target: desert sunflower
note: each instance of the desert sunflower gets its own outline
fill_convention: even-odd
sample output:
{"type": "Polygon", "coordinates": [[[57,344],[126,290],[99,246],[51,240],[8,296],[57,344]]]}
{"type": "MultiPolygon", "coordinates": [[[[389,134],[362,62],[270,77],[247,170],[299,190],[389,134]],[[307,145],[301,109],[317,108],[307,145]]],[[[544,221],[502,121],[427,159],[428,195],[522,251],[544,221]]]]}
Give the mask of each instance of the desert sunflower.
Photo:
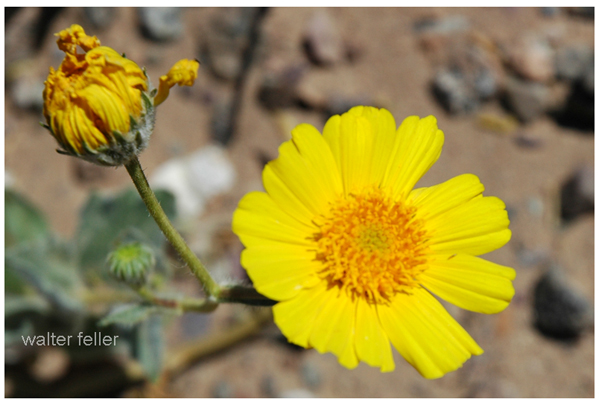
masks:
{"type": "Polygon", "coordinates": [[[342,365],[351,369],[363,361],[386,372],[395,369],[391,345],[426,378],[437,378],[460,367],[472,355],[479,355],[484,351],[447,312],[432,294],[467,310],[485,313],[496,313],[506,308],[514,294],[514,270],[476,257],[503,246],[510,238],[509,222],[504,203],[496,197],[483,197],[483,186],[475,175],[465,173],[433,187],[414,189],[415,184],[439,157],[445,137],[433,117],[407,117],[397,129],[393,116],[387,110],[359,106],[342,115],[330,117],[321,134],[311,125],[301,124],[292,131],[292,140],[281,144],[278,158],[267,164],[263,172],[264,192],[251,192],[241,200],[233,218],[233,229],[246,247],[240,259],[258,292],[278,302],[273,308],[275,322],[291,343],[335,354],[342,365]]]}

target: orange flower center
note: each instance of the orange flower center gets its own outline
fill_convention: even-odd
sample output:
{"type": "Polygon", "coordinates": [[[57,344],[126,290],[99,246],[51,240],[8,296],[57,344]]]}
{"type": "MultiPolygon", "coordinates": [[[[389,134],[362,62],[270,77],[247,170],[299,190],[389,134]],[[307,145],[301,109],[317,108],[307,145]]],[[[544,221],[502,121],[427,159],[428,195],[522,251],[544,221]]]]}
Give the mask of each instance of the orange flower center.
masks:
{"type": "Polygon", "coordinates": [[[421,220],[415,219],[416,208],[401,202],[391,201],[379,188],[368,191],[341,199],[333,204],[327,217],[320,221],[320,232],[314,237],[317,244],[316,259],[322,262],[323,266],[319,275],[331,285],[335,285],[346,291],[353,298],[360,297],[374,303],[385,303],[398,292],[408,293],[414,287],[418,285],[418,275],[426,268],[428,248],[427,235],[421,220]]]}

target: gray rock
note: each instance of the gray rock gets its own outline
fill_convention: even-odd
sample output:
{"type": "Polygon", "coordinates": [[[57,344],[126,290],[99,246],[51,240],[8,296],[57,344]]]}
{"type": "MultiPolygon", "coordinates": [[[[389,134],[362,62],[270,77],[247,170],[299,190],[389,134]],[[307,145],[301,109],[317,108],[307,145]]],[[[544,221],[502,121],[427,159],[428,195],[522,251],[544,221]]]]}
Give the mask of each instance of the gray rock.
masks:
{"type": "Polygon", "coordinates": [[[555,56],[555,65],[556,75],[558,78],[572,81],[582,78],[590,67],[594,73],[594,52],[592,47],[586,44],[574,44],[576,45],[565,46],[558,49],[555,56]]]}
{"type": "Polygon", "coordinates": [[[203,58],[211,70],[217,77],[227,80],[236,80],[243,71],[243,56],[244,52],[250,43],[250,36],[254,20],[259,15],[260,11],[258,8],[223,8],[218,10],[214,17],[210,22],[210,29],[206,31],[203,41],[202,48],[203,58]]]}
{"type": "Polygon", "coordinates": [[[13,101],[18,108],[40,112],[43,110],[43,99],[42,95],[44,90],[44,82],[42,79],[32,76],[26,75],[15,80],[15,81],[12,85],[11,94],[13,101]]]}
{"type": "Polygon", "coordinates": [[[94,27],[100,29],[107,28],[113,22],[118,11],[118,8],[112,7],[84,7],[84,13],[86,17],[94,27]]]}
{"type": "Polygon", "coordinates": [[[149,38],[156,41],[170,41],[178,38],[183,33],[183,24],[181,20],[181,9],[177,7],[144,7],[138,9],[139,16],[143,34],[149,38]]]}
{"type": "Polygon", "coordinates": [[[299,64],[283,68],[278,71],[268,71],[264,74],[258,94],[258,98],[262,106],[270,110],[292,107],[299,101],[298,91],[297,87],[301,79],[303,78],[306,71],[306,66],[299,64]]]}
{"type": "Polygon", "coordinates": [[[446,110],[453,114],[458,114],[471,112],[477,109],[480,104],[479,99],[473,87],[469,83],[463,72],[457,68],[450,69],[446,68],[442,68],[437,72],[433,81],[433,92],[437,99],[446,110]]]}
{"type": "Polygon", "coordinates": [[[594,212],[594,170],[592,165],[588,165],[579,169],[569,177],[560,190],[561,212],[561,218],[566,221],[570,221],[581,215],[594,212]]]}
{"type": "Polygon", "coordinates": [[[507,105],[516,115],[521,121],[526,122],[534,120],[545,113],[549,102],[550,91],[548,87],[542,83],[525,81],[514,78],[508,78],[505,83],[505,93],[507,105]]]}
{"type": "Polygon", "coordinates": [[[305,383],[309,388],[314,389],[320,386],[322,380],[320,371],[318,369],[312,362],[307,362],[302,365],[301,370],[301,374],[302,378],[305,383]]]}
{"type": "Polygon", "coordinates": [[[551,264],[538,281],[534,289],[534,306],[535,326],[544,336],[567,341],[577,338],[585,328],[590,327],[593,322],[593,313],[592,306],[585,297],[568,285],[562,272],[555,264],[551,264]]]}
{"type": "Polygon", "coordinates": [[[343,41],[330,16],[325,9],[317,9],[308,22],[304,34],[303,43],[309,59],[316,65],[333,65],[340,62],[344,59],[345,53],[343,41]]]}
{"type": "Polygon", "coordinates": [[[466,113],[475,111],[483,101],[493,97],[498,93],[503,72],[501,66],[490,53],[477,45],[469,43],[459,43],[452,52],[449,62],[438,70],[433,81],[433,91],[439,102],[452,114],[466,113]]]}
{"type": "Polygon", "coordinates": [[[214,104],[214,108],[211,120],[211,130],[212,138],[221,145],[226,145],[231,140],[233,133],[233,126],[234,104],[230,97],[223,97],[214,104]]]}

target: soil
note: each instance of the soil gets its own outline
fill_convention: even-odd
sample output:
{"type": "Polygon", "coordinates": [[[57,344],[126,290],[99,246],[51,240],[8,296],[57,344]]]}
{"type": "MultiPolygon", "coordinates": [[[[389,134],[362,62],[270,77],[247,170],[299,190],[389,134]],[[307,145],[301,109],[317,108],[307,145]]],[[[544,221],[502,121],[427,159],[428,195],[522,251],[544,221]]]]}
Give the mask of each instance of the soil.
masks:
{"type": "MultiPolygon", "coordinates": [[[[594,334],[591,326],[572,343],[549,339],[534,329],[533,288],[549,261],[559,264],[572,287],[593,304],[594,300],[594,214],[585,214],[566,224],[559,219],[559,189],[578,167],[594,164],[594,133],[562,127],[546,114],[507,133],[491,131],[479,125],[476,114],[451,115],[440,106],[430,90],[431,80],[443,57],[425,48],[413,25],[419,21],[457,15],[467,17],[471,30],[507,50],[526,34],[551,35],[553,40],[565,43],[581,41],[594,46],[594,21],[564,11],[547,18],[539,9],[519,8],[439,9],[334,8],[326,10],[339,35],[355,54],[328,67],[311,64],[302,45],[302,35],[315,8],[274,8],[267,11],[259,25],[260,40],[252,63],[245,73],[235,130],[225,148],[238,176],[232,190],[212,200],[203,216],[183,227],[187,238],[197,247],[206,236],[203,230],[218,217],[226,242],[227,277],[243,275],[236,261],[242,245],[227,229],[235,205],[246,192],[261,189],[261,171],[265,162],[278,156],[277,149],[295,125],[307,121],[321,130],[327,117],[316,104],[332,95],[346,100],[365,99],[390,110],[398,122],[408,115],[435,116],[446,137],[441,157],[420,182],[421,186],[433,185],[463,173],[475,173],[485,186],[485,195],[499,196],[508,207],[513,235],[508,245],[484,257],[516,269],[515,296],[508,309],[497,315],[476,314],[448,306],[449,311],[469,332],[486,352],[466,362],[464,367],[437,380],[425,380],[395,352],[396,371],[385,374],[364,364],[351,371],[340,366],[333,355],[297,349],[285,343],[275,325],[266,326],[257,336],[197,362],[165,386],[122,393],[128,395],[191,397],[229,396],[244,397],[311,395],[318,397],[594,397],[594,334]],[[298,87],[305,100],[285,108],[267,109],[258,100],[259,89],[273,66],[300,66],[305,72],[298,87]],[[534,147],[524,147],[516,140],[523,136],[534,140],[534,147]],[[543,259],[523,261],[521,253],[538,253],[543,259]]],[[[41,112],[17,108],[8,85],[5,97],[5,167],[12,186],[41,208],[53,228],[66,238],[74,235],[79,211],[93,189],[107,194],[131,186],[125,169],[103,168],[55,153],[56,142],[40,124],[41,112]]],[[[113,21],[105,28],[93,30],[81,9],[63,9],[52,19],[38,46],[21,44],[40,10],[23,8],[7,23],[6,42],[7,75],[45,77],[49,65],[57,68],[61,59],[52,34],[76,22],[84,26],[87,32],[146,68],[154,83],[179,59],[199,57],[202,44],[222,9],[189,8],[182,11],[183,35],[171,42],[155,42],[141,35],[136,9],[118,9],[113,21]]],[[[234,82],[217,78],[203,61],[196,84],[190,88],[173,88],[169,99],[160,106],[151,143],[140,159],[148,177],[161,163],[213,143],[211,129],[216,104],[236,93],[234,82]]],[[[214,315],[187,316],[167,331],[170,346],[223,325],[240,310],[222,306],[214,315]]],[[[479,111],[500,116],[506,115],[498,98],[485,102],[479,111]]],[[[198,290],[188,285],[191,278],[181,275],[177,281],[193,294],[198,290]]],[[[212,241],[211,249],[221,243],[212,241]]]]}

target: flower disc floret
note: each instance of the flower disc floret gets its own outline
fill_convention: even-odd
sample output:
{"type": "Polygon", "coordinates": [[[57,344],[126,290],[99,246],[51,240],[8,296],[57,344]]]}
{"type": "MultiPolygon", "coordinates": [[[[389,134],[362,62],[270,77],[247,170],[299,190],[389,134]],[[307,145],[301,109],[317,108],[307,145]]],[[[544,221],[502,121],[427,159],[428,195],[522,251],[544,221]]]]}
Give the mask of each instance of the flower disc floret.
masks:
{"type": "Polygon", "coordinates": [[[352,297],[364,299],[371,303],[386,303],[397,293],[409,293],[410,289],[418,285],[418,275],[426,268],[428,248],[426,234],[422,221],[415,218],[416,208],[401,202],[395,202],[386,197],[384,192],[375,188],[340,200],[333,204],[330,214],[320,224],[320,231],[315,237],[317,247],[316,258],[323,263],[323,268],[318,275],[332,285],[336,285],[352,297]]]}

